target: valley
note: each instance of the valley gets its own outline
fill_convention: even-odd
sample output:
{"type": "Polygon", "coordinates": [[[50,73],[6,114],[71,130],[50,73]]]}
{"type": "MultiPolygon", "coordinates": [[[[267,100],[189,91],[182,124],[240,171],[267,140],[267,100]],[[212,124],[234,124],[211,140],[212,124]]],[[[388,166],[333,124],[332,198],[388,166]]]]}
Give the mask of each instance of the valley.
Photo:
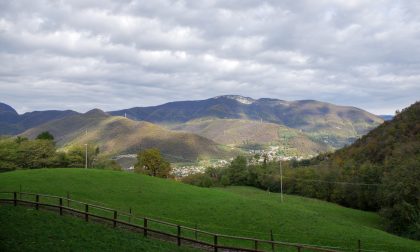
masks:
{"type": "MultiPolygon", "coordinates": [[[[217,166],[221,162],[228,162],[237,155],[258,156],[267,156],[269,161],[280,160],[300,160],[310,158],[324,152],[332,151],[352,142],[380,123],[382,119],[367,112],[353,107],[345,107],[311,100],[299,101],[287,101],[265,98],[256,100],[251,98],[233,95],[210,98],[206,100],[174,102],[152,107],[141,107],[117,111],[105,112],[96,108],[83,114],[72,111],[37,111],[20,115],[11,107],[5,104],[0,107],[1,134],[15,134],[32,139],[42,132],[47,131],[54,135],[56,144],[61,150],[66,151],[73,146],[82,146],[87,143],[100,149],[100,156],[114,160],[128,170],[136,162],[133,156],[141,150],[149,148],[159,148],[166,158],[178,167],[195,172],[209,166],[217,166]]],[[[256,158],[256,162],[261,162],[262,158],[256,158]]]]}

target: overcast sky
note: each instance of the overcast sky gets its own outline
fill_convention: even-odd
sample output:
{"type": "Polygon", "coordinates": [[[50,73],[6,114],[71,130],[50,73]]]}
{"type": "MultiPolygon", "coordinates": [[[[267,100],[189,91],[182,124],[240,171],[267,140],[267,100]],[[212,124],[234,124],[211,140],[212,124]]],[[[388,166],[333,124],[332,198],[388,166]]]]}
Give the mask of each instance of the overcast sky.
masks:
{"type": "Polygon", "coordinates": [[[266,97],[287,100],[314,99],[344,105],[356,106],[377,114],[390,114],[420,99],[420,1],[376,0],[327,0],[288,1],[234,0],[149,1],[97,0],[43,0],[0,0],[0,101],[11,105],[20,112],[51,109],[72,109],[83,112],[95,107],[107,110],[162,104],[168,101],[202,99],[225,94],[235,94],[257,98],[266,97]]]}

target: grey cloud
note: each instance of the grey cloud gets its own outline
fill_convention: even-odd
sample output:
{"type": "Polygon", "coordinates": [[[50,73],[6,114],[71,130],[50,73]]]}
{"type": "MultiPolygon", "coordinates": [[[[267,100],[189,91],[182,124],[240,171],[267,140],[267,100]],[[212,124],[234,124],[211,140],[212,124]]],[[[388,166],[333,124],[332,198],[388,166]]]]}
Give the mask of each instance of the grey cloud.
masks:
{"type": "Polygon", "coordinates": [[[243,0],[171,1],[167,0],[145,1],[80,0],[66,1],[53,0],[27,1],[21,0],[0,2],[0,101],[8,102],[21,112],[36,109],[70,108],[83,111],[98,107],[108,110],[157,104],[173,100],[200,99],[223,94],[239,94],[256,98],[269,97],[284,99],[316,99],[341,104],[358,106],[376,113],[390,113],[419,99],[420,63],[420,4],[416,1],[397,1],[385,0],[380,2],[335,0],[327,1],[274,1],[243,0]]]}

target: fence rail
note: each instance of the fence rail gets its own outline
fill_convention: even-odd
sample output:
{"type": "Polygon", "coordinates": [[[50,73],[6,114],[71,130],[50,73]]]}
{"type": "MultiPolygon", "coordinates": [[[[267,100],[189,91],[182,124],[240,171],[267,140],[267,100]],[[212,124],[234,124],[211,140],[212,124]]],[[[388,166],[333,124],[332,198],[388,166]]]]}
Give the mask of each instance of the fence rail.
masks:
{"type": "MultiPolygon", "coordinates": [[[[114,228],[118,226],[131,228],[142,231],[144,237],[153,236],[152,234],[171,239],[179,246],[186,242],[189,245],[202,246],[200,247],[210,249],[216,252],[221,251],[275,251],[276,248],[285,248],[294,249],[299,252],[304,250],[328,252],[335,252],[340,250],[332,248],[303,244],[285,242],[244,237],[219,234],[155,219],[151,218],[134,216],[130,208],[130,213],[125,212],[106,207],[70,199],[69,195],[65,197],[25,192],[0,192],[0,201],[11,203],[15,206],[19,204],[28,204],[35,207],[37,210],[41,207],[45,207],[57,210],[61,216],[66,212],[78,215],[88,221],[93,218],[111,223],[114,228]],[[242,246],[230,245],[221,241],[223,239],[233,241],[249,241],[248,247],[242,246]],[[166,227],[162,230],[152,226],[157,224],[166,227]],[[188,231],[192,232],[191,236],[182,235],[188,231]],[[34,201],[26,199],[29,195],[34,201]],[[125,216],[128,220],[121,220],[125,216]],[[103,213],[107,211],[107,216],[103,213]],[[172,232],[168,231],[172,229],[172,232]]],[[[362,251],[359,242],[359,248],[355,251],[362,251]]]]}

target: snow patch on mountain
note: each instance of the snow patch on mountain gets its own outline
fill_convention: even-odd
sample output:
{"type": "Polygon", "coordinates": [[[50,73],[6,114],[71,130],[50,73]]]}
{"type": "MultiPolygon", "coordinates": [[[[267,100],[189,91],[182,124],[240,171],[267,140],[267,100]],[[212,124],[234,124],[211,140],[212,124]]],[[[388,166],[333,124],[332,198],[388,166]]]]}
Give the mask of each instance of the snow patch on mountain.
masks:
{"type": "Polygon", "coordinates": [[[237,95],[225,95],[221,96],[213,97],[216,99],[221,98],[225,98],[235,100],[243,104],[251,104],[255,102],[255,100],[249,97],[245,97],[237,95]]]}

